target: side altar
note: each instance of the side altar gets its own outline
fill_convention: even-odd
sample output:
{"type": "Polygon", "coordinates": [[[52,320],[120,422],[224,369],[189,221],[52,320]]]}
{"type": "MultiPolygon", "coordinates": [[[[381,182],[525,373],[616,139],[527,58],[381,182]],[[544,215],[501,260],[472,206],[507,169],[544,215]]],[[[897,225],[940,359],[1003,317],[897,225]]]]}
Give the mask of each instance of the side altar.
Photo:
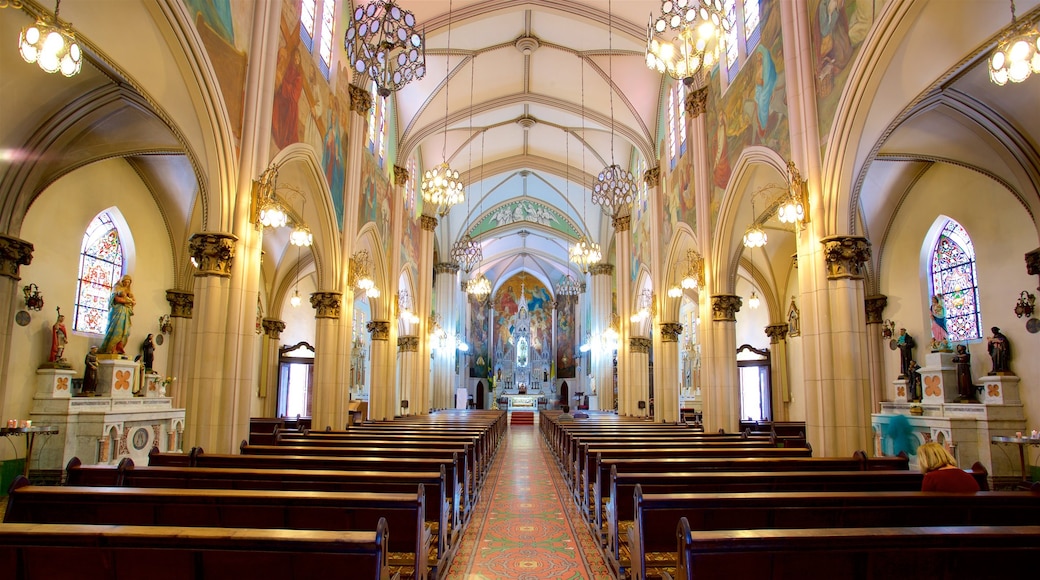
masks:
{"type": "Polygon", "coordinates": [[[917,469],[916,447],[932,440],[948,447],[962,468],[967,468],[979,461],[990,473],[993,488],[1022,479],[1018,451],[994,444],[994,438],[1016,436],[1027,429],[1023,404],[1019,395],[1019,377],[1009,374],[984,375],[976,380],[982,384],[975,387],[977,397],[967,402],[958,388],[957,371],[953,353],[935,352],[926,355],[925,366],[919,369],[921,389],[919,401],[911,399],[907,379],[896,379],[893,385],[892,400],[881,402],[881,412],[871,415],[876,456],[896,455],[902,446],[910,455],[911,469],[917,469]]]}
{"type": "Polygon", "coordinates": [[[147,464],[149,451],[154,447],[162,451],[181,451],[186,410],[173,408],[172,399],[165,394],[159,375],[151,373],[143,374],[140,363],[124,359],[99,360],[96,396],[73,396],[70,386],[74,371],[60,368],[42,368],[37,371],[37,386],[30,415],[33,423],[58,427],[58,433],[36,450],[36,468],[46,470],[63,470],[71,458],[77,457],[85,464],[113,464],[128,456],[137,464],[147,464]],[[139,395],[134,394],[134,386],[139,386],[139,395]]]}

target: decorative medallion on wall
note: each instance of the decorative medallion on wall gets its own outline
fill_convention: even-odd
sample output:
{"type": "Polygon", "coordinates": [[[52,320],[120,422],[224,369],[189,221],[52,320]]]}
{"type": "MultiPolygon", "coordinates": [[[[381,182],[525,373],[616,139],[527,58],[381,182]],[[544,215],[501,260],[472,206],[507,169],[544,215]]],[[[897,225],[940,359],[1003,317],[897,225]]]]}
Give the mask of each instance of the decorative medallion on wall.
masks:
{"type": "Polygon", "coordinates": [[[132,441],[133,448],[139,451],[145,449],[148,443],[149,437],[148,430],[144,428],[139,428],[134,433],[132,441]]]}

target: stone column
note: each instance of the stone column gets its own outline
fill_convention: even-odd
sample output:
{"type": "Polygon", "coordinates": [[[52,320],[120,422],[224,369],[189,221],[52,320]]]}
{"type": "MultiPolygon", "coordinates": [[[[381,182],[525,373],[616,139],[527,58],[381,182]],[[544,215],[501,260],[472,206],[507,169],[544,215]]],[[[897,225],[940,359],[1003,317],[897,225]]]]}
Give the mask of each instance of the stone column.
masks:
{"type": "Polygon", "coordinates": [[[786,339],[789,329],[788,323],[778,323],[765,326],[765,333],[770,339],[771,360],[772,404],[772,420],[785,421],[790,419],[787,405],[791,402],[789,382],[786,339]]]}
{"type": "Polygon", "coordinates": [[[275,417],[277,411],[276,407],[279,385],[279,364],[280,334],[286,329],[286,322],[270,318],[265,318],[261,321],[264,332],[261,360],[260,377],[258,391],[258,396],[262,401],[264,416],[275,417]]]}
{"type": "Polygon", "coordinates": [[[374,320],[367,323],[366,328],[370,334],[371,340],[371,374],[370,385],[369,418],[375,421],[389,420],[394,418],[395,412],[393,408],[396,403],[394,393],[393,373],[388,364],[390,349],[389,343],[390,325],[389,321],[381,320],[374,320]]]}
{"type": "Polygon", "coordinates": [[[313,376],[312,427],[317,430],[323,430],[329,425],[334,430],[343,430],[347,423],[347,404],[349,400],[348,384],[337,374],[336,355],[339,347],[337,343],[341,314],[342,294],[338,292],[315,292],[310,295],[311,306],[315,309],[315,348],[313,376]]]}
{"type": "Polygon", "coordinates": [[[650,417],[649,374],[649,357],[652,346],[651,338],[641,337],[629,337],[628,360],[629,380],[624,391],[619,390],[619,396],[623,400],[628,397],[630,409],[628,415],[639,417],[650,417]]]}
{"type": "Polygon", "coordinates": [[[654,412],[654,422],[678,423],[680,414],[679,395],[681,386],[679,372],[679,337],[683,330],[683,325],[675,322],[660,323],[660,341],[658,349],[655,353],[654,412]]]}
{"type": "Polygon", "coordinates": [[[885,394],[886,392],[884,366],[884,356],[885,342],[882,336],[883,327],[884,309],[887,305],[887,295],[875,295],[865,298],[866,342],[868,361],[867,371],[872,401],[872,413],[879,413],[881,409],[881,402],[886,400],[885,394]]]}
{"type": "Polygon", "coordinates": [[[439,221],[433,217],[424,215],[420,217],[421,235],[417,286],[413,305],[414,311],[419,320],[417,332],[420,339],[417,355],[418,362],[415,367],[414,384],[414,398],[409,402],[412,414],[425,414],[430,412],[432,399],[431,384],[432,377],[431,348],[429,334],[433,328],[430,322],[432,307],[434,242],[433,233],[439,221]]]}
{"type": "Polygon", "coordinates": [[[821,387],[818,400],[807,408],[807,413],[822,432],[822,436],[811,441],[821,441],[826,456],[849,456],[857,450],[872,448],[870,417],[871,401],[866,360],[862,354],[867,351],[864,304],[863,265],[870,257],[870,243],[866,238],[855,236],[833,236],[822,239],[828,282],[826,290],[829,309],[819,327],[820,341],[832,344],[831,360],[823,359],[821,387]]]}
{"type": "MultiPolygon", "coordinates": [[[[13,410],[8,401],[7,382],[15,310],[22,297],[18,282],[20,281],[20,266],[24,265],[28,266],[32,261],[34,246],[29,242],[0,233],[0,303],[7,306],[0,306],[0,408],[13,410]]],[[[27,412],[31,397],[25,408],[27,412]]]]}
{"type": "MultiPolygon", "coordinates": [[[[617,363],[618,367],[618,397],[617,406],[619,415],[637,415],[637,392],[632,389],[641,380],[645,383],[647,379],[633,376],[633,369],[630,356],[630,340],[632,336],[630,319],[633,313],[631,278],[631,246],[630,215],[614,217],[613,224],[615,231],[615,256],[617,304],[619,318],[617,363]]],[[[648,371],[648,366],[644,365],[643,372],[648,371]]],[[[644,414],[648,411],[643,409],[644,414]]]]}
{"type": "Polygon", "coordinates": [[[193,309],[198,311],[188,342],[191,348],[189,381],[181,386],[186,389],[186,445],[190,447],[199,446],[212,453],[231,453],[248,434],[248,416],[243,426],[237,424],[237,398],[236,387],[227,385],[231,377],[226,375],[225,359],[234,355],[229,350],[228,332],[233,262],[236,254],[238,239],[235,235],[226,233],[204,232],[194,234],[189,241],[190,252],[197,269],[194,288],[193,309]]]}
{"type": "MultiPolygon", "coordinates": [[[[455,321],[458,315],[456,305],[459,265],[454,263],[444,262],[435,265],[436,285],[438,289],[435,313],[439,318],[441,326],[450,338],[455,334],[455,321]]],[[[451,344],[446,348],[433,350],[431,387],[432,393],[432,404],[434,409],[446,409],[454,407],[454,369],[456,353],[455,345],[451,344]]]]}
{"type": "Polygon", "coordinates": [[[397,338],[399,375],[398,376],[398,412],[403,416],[416,414],[416,410],[412,408],[412,401],[416,401],[420,386],[413,380],[417,373],[416,368],[419,364],[418,357],[420,339],[416,336],[401,336],[397,338]],[[408,408],[404,409],[404,401],[408,401],[408,408]]]}
{"type": "Polygon", "coordinates": [[[590,304],[592,312],[591,321],[592,347],[589,352],[591,359],[591,377],[599,403],[599,410],[614,410],[613,371],[614,350],[605,348],[603,338],[605,333],[610,327],[612,312],[612,298],[611,294],[614,266],[610,264],[596,264],[589,269],[592,278],[590,304]]]}
{"type": "Polygon", "coordinates": [[[192,384],[192,366],[188,361],[189,355],[192,351],[191,337],[193,336],[192,321],[194,298],[193,292],[172,289],[166,291],[166,298],[170,306],[170,321],[172,328],[170,335],[170,351],[168,359],[167,376],[176,379],[167,390],[167,396],[172,397],[172,407],[177,408],[186,408],[188,397],[188,385],[192,384]]]}
{"type": "Polygon", "coordinates": [[[712,380],[707,386],[704,402],[704,421],[706,430],[711,433],[723,428],[728,433],[736,433],[739,429],[739,374],[736,362],[735,316],[742,304],[742,297],[734,295],[715,295],[711,297],[712,321],[709,334],[706,341],[712,344],[713,359],[702,359],[710,370],[712,380]]]}

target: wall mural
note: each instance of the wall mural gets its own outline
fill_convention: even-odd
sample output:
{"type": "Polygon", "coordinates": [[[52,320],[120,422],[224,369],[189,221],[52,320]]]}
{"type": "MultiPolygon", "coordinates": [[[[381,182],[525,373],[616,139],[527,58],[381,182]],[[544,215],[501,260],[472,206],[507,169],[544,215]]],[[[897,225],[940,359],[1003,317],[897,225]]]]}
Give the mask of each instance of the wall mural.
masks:
{"type": "MultiPolygon", "coordinates": [[[[693,171],[692,166],[692,155],[685,155],[677,161],[675,169],[662,176],[662,203],[659,210],[662,214],[659,221],[662,225],[660,232],[659,245],[661,256],[666,256],[678,223],[686,223],[696,232],[696,214],[695,199],[692,180],[693,171]]],[[[660,146],[663,150],[664,140],[660,146]]]]}
{"type": "MultiPolygon", "coordinates": [[[[272,142],[278,150],[299,142],[310,145],[321,160],[337,217],[337,225],[342,228],[344,211],[345,177],[345,155],[348,136],[350,70],[343,68],[331,72],[331,81],[326,79],[318,67],[316,58],[300,40],[300,2],[283,1],[280,28],[280,38],[274,89],[274,103],[272,119],[272,142]]],[[[339,55],[334,55],[333,62],[345,61],[341,43],[334,43],[334,50],[339,50],[339,55]]]]}
{"type": "Polygon", "coordinates": [[[818,122],[822,150],[826,145],[825,139],[831,128],[835,112],[849,73],[849,67],[855,58],[875,19],[885,4],[885,0],[809,0],[811,32],[810,42],[814,48],[812,54],[815,76],[818,122]]]}
{"type": "Polygon", "coordinates": [[[774,0],[763,0],[761,4],[761,38],[770,40],[770,44],[760,44],[753,50],[724,95],[720,95],[718,77],[714,78],[708,93],[706,124],[710,157],[713,169],[712,181],[711,212],[712,228],[716,227],[722,197],[729,182],[734,164],[746,147],[758,145],[770,148],[786,159],[790,159],[789,129],[779,4],[774,0]]]}
{"type": "Polygon", "coordinates": [[[486,300],[478,300],[474,296],[467,294],[467,301],[470,312],[469,319],[470,323],[467,335],[467,343],[470,347],[469,358],[469,376],[476,378],[487,378],[490,365],[490,347],[488,322],[489,318],[489,311],[486,300]]]}
{"type": "Polygon", "coordinates": [[[358,231],[369,222],[374,222],[385,251],[384,255],[390,256],[393,212],[391,202],[391,189],[388,177],[379,166],[374,156],[366,152],[361,155],[362,161],[361,184],[361,203],[358,215],[358,231]]]}
{"type": "Polygon", "coordinates": [[[557,312],[557,323],[556,334],[557,340],[556,363],[556,377],[562,379],[571,379],[576,377],[577,366],[576,323],[576,297],[561,297],[557,312]]]}
{"type": "Polygon", "coordinates": [[[420,218],[416,215],[406,215],[404,219],[403,228],[404,238],[401,249],[401,264],[402,268],[409,268],[413,271],[417,271],[419,266],[419,259],[421,235],[420,218]]]}
{"type": "Polygon", "coordinates": [[[184,5],[194,16],[195,26],[205,48],[219,84],[223,100],[228,111],[231,128],[236,140],[240,143],[242,133],[244,88],[248,58],[249,34],[244,34],[236,38],[236,22],[246,31],[252,19],[252,4],[236,3],[234,8],[229,0],[183,0],[184,5]]]}
{"type": "Polygon", "coordinates": [[[541,381],[551,371],[553,346],[552,337],[552,298],[547,288],[535,278],[522,271],[505,282],[493,297],[494,355],[492,362],[496,387],[512,388],[516,386],[514,376],[529,376],[532,381],[541,381]],[[526,370],[517,366],[517,345],[512,341],[521,300],[525,300],[530,317],[530,340],[526,370]]]}
{"type": "Polygon", "coordinates": [[[555,209],[539,201],[526,199],[517,201],[510,201],[494,207],[479,218],[469,232],[470,236],[477,237],[496,228],[520,222],[532,222],[555,230],[573,239],[577,239],[581,235],[571,220],[566,217],[555,209]]]}

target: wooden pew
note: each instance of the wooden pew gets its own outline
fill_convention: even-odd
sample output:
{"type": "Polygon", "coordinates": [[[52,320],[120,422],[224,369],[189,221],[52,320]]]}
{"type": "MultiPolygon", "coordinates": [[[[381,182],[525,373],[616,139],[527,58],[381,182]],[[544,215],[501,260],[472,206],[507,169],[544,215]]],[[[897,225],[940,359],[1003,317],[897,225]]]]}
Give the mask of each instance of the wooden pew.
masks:
{"type": "Polygon", "coordinates": [[[1040,522],[1040,495],[1016,492],[984,492],[965,494],[896,491],[890,492],[796,492],[644,494],[638,484],[634,492],[635,521],[628,535],[632,577],[637,580],[647,578],[648,559],[656,569],[675,567],[675,537],[669,532],[684,516],[692,530],[750,530],[784,528],[822,528],[983,525],[1005,526],[1028,525],[1040,522]]]}
{"type": "Polygon", "coordinates": [[[387,543],[389,565],[414,568],[416,578],[425,579],[430,558],[431,534],[425,523],[424,490],[421,485],[411,494],[253,490],[238,490],[49,486],[33,486],[20,477],[12,486],[4,521],[10,523],[89,524],[349,531],[372,530],[383,517],[390,532],[387,543]]]}
{"type": "Polygon", "coordinates": [[[924,578],[942,578],[948,580],[994,580],[1015,577],[1015,572],[1035,571],[1040,550],[1040,526],[988,526],[833,528],[693,531],[683,517],[677,526],[678,548],[676,578],[682,580],[730,578],[752,578],[763,580],[820,577],[871,580],[918,580],[924,578]]]}
{"type": "MultiPolygon", "coordinates": [[[[613,466],[610,479],[610,499],[605,506],[605,526],[602,530],[612,565],[617,569],[627,569],[629,565],[627,554],[627,535],[634,523],[635,512],[634,495],[636,485],[640,486],[642,494],[727,493],[806,491],[832,492],[837,491],[920,491],[924,474],[917,471],[902,470],[882,471],[829,471],[805,472],[783,471],[757,472],[621,473],[613,466]]],[[[985,491],[988,473],[981,464],[977,464],[971,473],[985,491]]]]}
{"type": "Polygon", "coordinates": [[[128,580],[134,578],[201,580],[216,578],[334,578],[365,580],[395,580],[400,576],[391,574],[388,565],[388,528],[386,520],[381,520],[369,531],[336,531],[195,527],[35,524],[0,524],[0,566],[4,577],[13,580],[128,580]]]}
{"type": "Polygon", "coordinates": [[[72,458],[66,469],[66,484],[74,486],[114,486],[187,489],[228,489],[410,493],[421,484],[425,488],[426,521],[435,531],[437,569],[444,569],[461,533],[446,496],[448,485],[444,471],[423,473],[374,471],[349,471],[270,469],[251,469],[137,466],[129,459],[120,462],[119,466],[101,465],[82,465],[78,458],[72,458]]]}
{"type": "Polygon", "coordinates": [[[282,418],[270,418],[254,417],[250,418],[249,441],[259,444],[273,444],[277,433],[285,428],[286,419],[282,418]]]}

